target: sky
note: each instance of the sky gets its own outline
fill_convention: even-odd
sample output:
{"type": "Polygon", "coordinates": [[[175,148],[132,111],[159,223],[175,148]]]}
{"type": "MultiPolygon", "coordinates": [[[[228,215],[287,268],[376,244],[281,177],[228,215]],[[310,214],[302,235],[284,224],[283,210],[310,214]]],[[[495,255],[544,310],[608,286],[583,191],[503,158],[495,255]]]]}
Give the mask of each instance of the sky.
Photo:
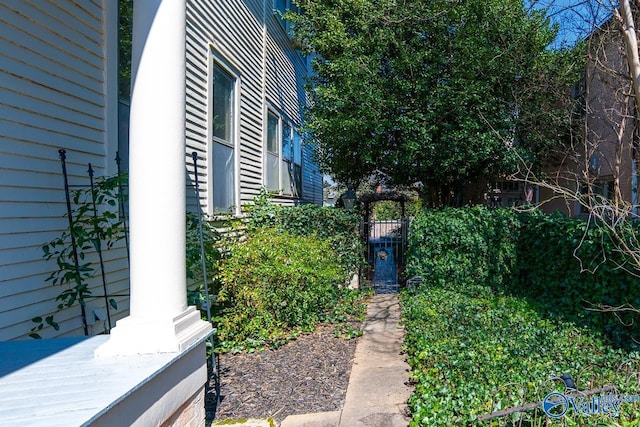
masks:
{"type": "Polygon", "coordinates": [[[559,24],[559,32],[557,40],[553,47],[571,46],[588,35],[598,25],[606,21],[610,16],[610,10],[617,5],[606,0],[599,1],[594,0],[525,0],[525,3],[535,8],[543,8],[547,10],[547,15],[551,18],[553,22],[559,24]]]}

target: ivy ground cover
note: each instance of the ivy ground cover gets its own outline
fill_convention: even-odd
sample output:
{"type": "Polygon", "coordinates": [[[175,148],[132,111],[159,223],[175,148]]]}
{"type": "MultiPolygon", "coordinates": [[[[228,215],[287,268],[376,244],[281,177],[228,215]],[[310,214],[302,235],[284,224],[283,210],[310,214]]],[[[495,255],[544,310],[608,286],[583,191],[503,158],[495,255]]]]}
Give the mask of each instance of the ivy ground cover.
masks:
{"type": "MultiPolygon", "coordinates": [[[[569,410],[557,419],[549,418],[537,404],[553,391],[564,393],[566,385],[558,377],[568,373],[581,391],[590,390],[594,398],[614,394],[637,397],[640,393],[639,324],[638,312],[624,312],[618,317],[592,309],[602,306],[640,306],[640,281],[620,268],[625,262],[606,229],[595,223],[558,216],[471,207],[467,208],[422,211],[412,220],[407,258],[408,277],[420,276],[424,279],[418,291],[404,294],[402,300],[407,333],[406,349],[417,388],[411,400],[414,426],[465,425],[530,426],[553,425],[638,425],[640,402],[624,403],[619,414],[583,416],[584,411],[569,410]],[[530,409],[483,421],[487,415],[528,405],[530,409]],[[603,387],[615,387],[614,391],[601,393],[595,391],[603,387]]],[[[625,233],[637,233],[636,225],[631,223],[625,233]]]]}
{"type": "Polygon", "coordinates": [[[564,383],[554,379],[568,372],[582,391],[615,384],[618,394],[639,395],[637,374],[640,370],[640,360],[636,353],[612,348],[592,332],[571,323],[545,318],[525,298],[496,294],[489,289],[484,293],[467,293],[447,288],[426,285],[416,294],[407,292],[401,297],[407,332],[406,347],[416,389],[410,401],[413,416],[411,426],[489,425],[494,426],[521,425],[525,426],[544,425],[637,425],[640,418],[640,403],[624,403],[617,417],[606,415],[584,416],[571,411],[557,420],[549,419],[539,408],[480,422],[482,416],[498,411],[541,401],[552,391],[564,392],[564,383]]]}

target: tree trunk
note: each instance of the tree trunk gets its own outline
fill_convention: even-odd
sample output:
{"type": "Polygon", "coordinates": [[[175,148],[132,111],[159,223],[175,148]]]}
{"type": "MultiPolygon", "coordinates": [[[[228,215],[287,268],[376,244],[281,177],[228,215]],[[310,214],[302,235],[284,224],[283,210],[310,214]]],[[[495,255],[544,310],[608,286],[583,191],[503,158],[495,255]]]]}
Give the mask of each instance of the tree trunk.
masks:
{"type": "MultiPolygon", "coordinates": [[[[640,104],[640,62],[636,29],[634,15],[629,0],[619,0],[619,5],[620,11],[616,14],[618,19],[621,19],[623,26],[623,38],[625,45],[630,76],[632,81],[633,93],[635,101],[632,116],[636,118],[636,122],[640,116],[639,112],[640,104]]],[[[635,160],[636,156],[632,160],[632,175],[636,176],[636,165],[635,160]]],[[[640,9],[640,0],[635,0],[635,6],[640,9]]],[[[634,203],[636,198],[636,189],[632,190],[634,203]]],[[[635,211],[635,207],[632,209],[635,211]]]]}
{"type": "MultiPolygon", "coordinates": [[[[619,0],[619,5],[620,9],[618,13],[618,18],[621,19],[623,26],[623,38],[625,45],[627,57],[634,93],[636,107],[634,116],[638,117],[637,111],[640,106],[640,60],[638,50],[637,36],[634,19],[629,0],[619,0]]],[[[635,0],[637,4],[640,8],[640,0],[635,0]]]]}

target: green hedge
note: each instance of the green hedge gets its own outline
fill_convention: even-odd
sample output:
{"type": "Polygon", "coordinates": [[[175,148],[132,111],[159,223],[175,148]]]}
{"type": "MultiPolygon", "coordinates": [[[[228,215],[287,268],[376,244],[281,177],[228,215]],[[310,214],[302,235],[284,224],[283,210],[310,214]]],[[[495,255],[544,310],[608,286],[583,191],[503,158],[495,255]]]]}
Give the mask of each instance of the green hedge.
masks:
{"type": "MultiPolygon", "coordinates": [[[[616,307],[627,303],[640,308],[640,280],[619,267],[625,259],[614,247],[608,229],[580,219],[568,218],[562,215],[546,215],[534,213],[520,216],[520,232],[518,244],[519,277],[512,281],[512,291],[542,302],[541,306],[547,315],[566,318],[604,332],[615,346],[626,346],[633,343],[632,336],[640,338],[639,317],[630,312],[622,314],[623,323],[612,314],[589,310],[595,306],[606,305],[616,307]]],[[[638,233],[629,226],[625,233],[638,233]]]]}
{"type": "Polygon", "coordinates": [[[457,289],[472,292],[476,290],[484,291],[486,285],[499,286],[509,282],[517,270],[516,252],[518,220],[510,211],[504,210],[491,211],[481,207],[459,209],[429,210],[422,211],[411,223],[407,256],[407,277],[420,276],[431,283],[446,287],[453,286],[457,289]]]}
{"type": "MultiPolygon", "coordinates": [[[[640,338],[639,316],[627,312],[623,317],[626,327],[612,314],[589,310],[595,305],[619,306],[627,303],[640,308],[640,280],[617,266],[624,262],[620,253],[615,251],[607,229],[581,219],[570,218],[560,215],[547,215],[537,212],[518,213],[509,209],[489,210],[483,207],[422,211],[411,224],[407,266],[408,277],[421,276],[429,283],[465,292],[486,292],[487,286],[497,293],[506,292],[527,297],[539,307],[547,316],[563,318],[605,333],[614,345],[621,346],[633,344],[632,335],[640,338]]],[[[637,233],[629,228],[626,232],[637,233]]]]}

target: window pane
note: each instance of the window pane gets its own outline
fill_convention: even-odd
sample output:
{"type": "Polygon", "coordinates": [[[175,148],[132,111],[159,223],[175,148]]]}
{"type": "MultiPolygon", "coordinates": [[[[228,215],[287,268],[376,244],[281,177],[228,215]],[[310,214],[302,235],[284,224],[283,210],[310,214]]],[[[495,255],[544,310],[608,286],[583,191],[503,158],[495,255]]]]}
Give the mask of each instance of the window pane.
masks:
{"type": "Polygon", "coordinates": [[[282,190],[284,195],[292,195],[291,179],[291,175],[292,175],[290,170],[292,166],[291,162],[283,159],[281,162],[282,186],[282,190]]]}
{"type": "Polygon", "coordinates": [[[270,113],[268,114],[267,129],[267,148],[268,152],[277,154],[279,152],[278,145],[278,117],[270,113]]]}
{"type": "Polygon", "coordinates": [[[615,182],[613,181],[607,181],[606,184],[607,189],[606,192],[608,194],[604,195],[609,199],[614,199],[615,186],[615,182]]]}
{"type": "Polygon", "coordinates": [[[233,98],[233,85],[234,81],[233,77],[218,67],[214,67],[213,80],[214,78],[213,103],[213,136],[221,139],[227,142],[231,143],[232,138],[233,98]]]}
{"type": "Polygon", "coordinates": [[[235,205],[234,176],[234,149],[221,143],[213,142],[213,203],[216,211],[221,212],[229,212],[231,207],[235,205]]]}
{"type": "Polygon", "coordinates": [[[282,130],[282,154],[283,158],[287,159],[291,159],[291,129],[289,125],[283,123],[282,130]]]}
{"type": "Polygon", "coordinates": [[[298,165],[301,165],[301,138],[297,131],[293,131],[293,162],[298,165]]]}
{"type": "Polygon", "coordinates": [[[300,165],[294,164],[291,169],[292,177],[291,175],[291,180],[292,194],[294,197],[301,198],[302,194],[302,169],[300,165]]]}
{"type": "Polygon", "coordinates": [[[273,191],[280,191],[279,166],[279,156],[269,153],[267,155],[266,173],[267,185],[268,190],[273,191]]]}

